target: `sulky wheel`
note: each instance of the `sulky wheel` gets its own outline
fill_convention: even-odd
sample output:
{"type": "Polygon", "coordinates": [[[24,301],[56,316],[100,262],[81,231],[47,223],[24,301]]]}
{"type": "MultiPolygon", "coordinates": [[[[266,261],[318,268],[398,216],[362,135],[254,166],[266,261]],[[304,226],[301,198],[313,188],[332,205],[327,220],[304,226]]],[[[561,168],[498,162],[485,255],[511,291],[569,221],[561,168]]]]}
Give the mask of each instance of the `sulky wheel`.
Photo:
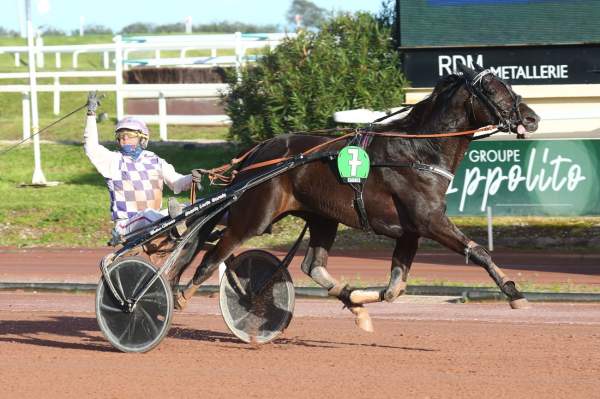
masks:
{"type": "Polygon", "coordinates": [[[232,274],[227,272],[223,275],[220,285],[220,304],[221,312],[226,323],[232,333],[243,341],[249,343],[266,343],[276,338],[289,324],[292,318],[295,300],[294,287],[287,268],[280,266],[280,261],[273,255],[268,252],[260,250],[249,250],[236,257],[228,266],[234,271],[245,294],[239,289],[232,274]],[[260,287],[265,287],[259,292],[255,292],[260,287]]]}
{"type": "MultiPolygon", "coordinates": [[[[171,287],[162,275],[161,275],[146,292],[135,305],[131,311],[126,311],[113,296],[110,290],[102,278],[98,285],[96,296],[96,315],[99,326],[107,340],[116,348],[125,352],[146,352],[158,345],[168,332],[172,318],[173,308],[173,299],[171,287]]],[[[126,257],[111,264],[108,270],[110,278],[119,294],[126,299],[131,299],[139,293],[156,273],[156,269],[147,260],[137,257],[126,257]]]]}

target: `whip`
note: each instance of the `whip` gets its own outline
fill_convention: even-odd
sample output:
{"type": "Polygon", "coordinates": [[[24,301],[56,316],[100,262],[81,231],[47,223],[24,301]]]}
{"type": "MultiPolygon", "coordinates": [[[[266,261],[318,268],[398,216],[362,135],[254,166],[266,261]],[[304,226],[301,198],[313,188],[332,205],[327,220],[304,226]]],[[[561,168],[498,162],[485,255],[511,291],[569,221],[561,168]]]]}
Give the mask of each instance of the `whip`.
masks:
{"type": "MultiPolygon", "coordinates": [[[[40,134],[48,129],[64,120],[83,109],[87,107],[87,101],[85,104],[79,107],[65,115],[57,120],[46,126],[42,129],[28,137],[15,144],[4,150],[0,151],[0,156],[12,150],[18,146],[31,139],[35,136],[40,134]]],[[[103,94],[100,98],[104,98],[103,94]]]]}

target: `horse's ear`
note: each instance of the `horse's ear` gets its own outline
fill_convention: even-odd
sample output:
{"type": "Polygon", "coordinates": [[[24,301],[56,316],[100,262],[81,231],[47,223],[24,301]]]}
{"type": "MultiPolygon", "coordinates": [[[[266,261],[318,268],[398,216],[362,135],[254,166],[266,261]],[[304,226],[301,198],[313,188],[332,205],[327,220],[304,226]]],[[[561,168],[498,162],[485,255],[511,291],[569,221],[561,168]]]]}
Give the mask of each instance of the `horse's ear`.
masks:
{"type": "Polygon", "coordinates": [[[473,65],[475,69],[476,72],[480,72],[484,71],[484,68],[480,65],[476,63],[473,64],[473,65]]]}
{"type": "Polygon", "coordinates": [[[467,79],[467,80],[471,81],[475,78],[476,72],[468,67],[462,63],[457,63],[457,68],[467,79]]]}

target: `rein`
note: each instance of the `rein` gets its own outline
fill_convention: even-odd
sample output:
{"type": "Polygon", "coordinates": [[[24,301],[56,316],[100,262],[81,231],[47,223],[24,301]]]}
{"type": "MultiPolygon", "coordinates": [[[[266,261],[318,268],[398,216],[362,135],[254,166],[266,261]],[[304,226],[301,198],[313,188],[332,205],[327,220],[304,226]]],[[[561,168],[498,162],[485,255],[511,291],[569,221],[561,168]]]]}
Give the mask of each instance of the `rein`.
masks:
{"type": "MultiPolygon", "coordinates": [[[[499,131],[495,125],[489,125],[478,129],[456,132],[421,134],[408,134],[389,132],[375,132],[364,129],[352,129],[352,132],[343,135],[324,142],[308,149],[300,154],[304,156],[312,153],[324,147],[334,143],[354,136],[358,134],[375,137],[377,136],[397,138],[416,139],[438,138],[459,137],[474,135],[478,133],[484,133],[472,139],[475,140],[489,136],[499,131]]],[[[256,145],[240,156],[231,160],[230,163],[209,170],[203,169],[194,169],[191,173],[197,176],[202,175],[207,175],[211,185],[229,185],[239,173],[272,165],[291,159],[293,157],[281,157],[256,163],[239,170],[235,170],[235,167],[243,161],[251,154],[259,148],[265,141],[256,145]]],[[[379,122],[406,110],[406,108],[376,120],[373,123],[379,122]]]]}

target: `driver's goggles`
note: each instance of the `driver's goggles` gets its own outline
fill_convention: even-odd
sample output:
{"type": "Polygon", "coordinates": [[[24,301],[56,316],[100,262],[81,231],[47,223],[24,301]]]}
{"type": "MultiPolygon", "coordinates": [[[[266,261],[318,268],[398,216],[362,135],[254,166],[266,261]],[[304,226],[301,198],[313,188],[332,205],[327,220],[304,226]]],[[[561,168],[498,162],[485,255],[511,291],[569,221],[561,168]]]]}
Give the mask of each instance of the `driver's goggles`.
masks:
{"type": "Polygon", "coordinates": [[[138,137],[142,137],[141,133],[140,133],[136,131],[120,131],[116,133],[117,140],[118,139],[126,138],[128,139],[132,139],[138,137]]]}

